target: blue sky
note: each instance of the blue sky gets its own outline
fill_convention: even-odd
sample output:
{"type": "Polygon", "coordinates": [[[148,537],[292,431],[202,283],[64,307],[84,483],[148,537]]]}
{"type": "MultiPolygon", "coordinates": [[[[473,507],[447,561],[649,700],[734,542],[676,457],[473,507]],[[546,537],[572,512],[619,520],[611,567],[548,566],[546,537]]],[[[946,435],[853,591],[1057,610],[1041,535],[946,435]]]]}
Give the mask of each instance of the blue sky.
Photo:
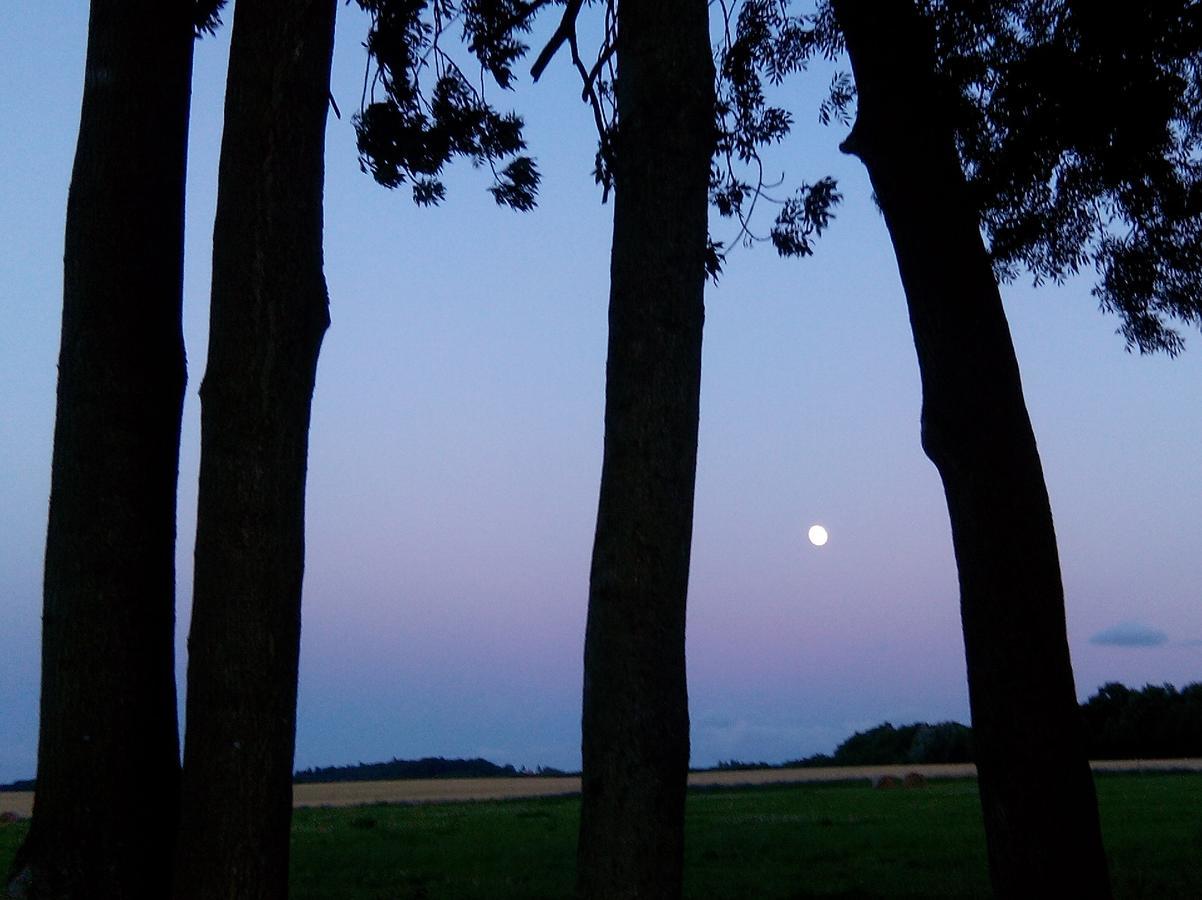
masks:
{"type": "MultiPolygon", "coordinates": [[[[386,192],[359,172],[349,116],[359,105],[366,20],[341,3],[333,91],[345,118],[329,120],[325,244],[333,323],[322,350],[313,418],[297,766],[432,755],[482,756],[519,765],[577,766],[581,651],[601,443],[610,212],[590,179],[595,138],[572,73],[562,61],[515,95],[544,177],[539,210],[524,216],[494,207],[483,172],[457,167],[443,208],[418,211],[403,192],[386,192]]],[[[708,291],[698,485],[688,639],[694,764],[734,758],[777,761],[829,750],[852,731],[884,721],[968,719],[955,573],[940,480],[918,446],[918,374],[892,251],[859,162],[836,152],[843,129],[817,127],[815,103],[830,73],[795,83],[798,134],[768,162],[794,182],[834,174],[846,199],[814,259],[780,262],[767,247],[732,252],[721,283],[708,291]],[[813,522],[828,526],[831,542],[817,550],[804,537],[813,522]]],[[[1180,360],[1128,355],[1083,280],[1059,287],[1006,286],[1004,294],[1055,512],[1067,596],[1070,643],[1081,697],[1106,681],[1183,683],[1197,678],[1202,654],[1202,469],[1202,341],[1193,333],[1180,360]]],[[[87,5],[74,0],[13,0],[0,10],[0,346],[0,782],[34,774],[41,578],[59,330],[63,215],[79,112],[87,5]]],[[[228,31],[197,45],[190,162],[185,307],[189,376],[180,485],[178,636],[180,687],[189,608],[199,434],[197,392],[204,366],[210,244],[228,31]]],[[[715,220],[714,238],[729,241],[735,229],[715,220]]]]}

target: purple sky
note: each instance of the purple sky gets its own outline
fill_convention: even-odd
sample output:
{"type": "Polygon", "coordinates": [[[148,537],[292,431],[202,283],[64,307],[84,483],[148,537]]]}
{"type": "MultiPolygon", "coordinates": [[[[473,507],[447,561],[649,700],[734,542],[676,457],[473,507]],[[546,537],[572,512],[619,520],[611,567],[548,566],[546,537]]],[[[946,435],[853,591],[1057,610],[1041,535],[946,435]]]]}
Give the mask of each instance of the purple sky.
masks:
{"type": "MultiPolygon", "coordinates": [[[[590,177],[595,140],[571,72],[557,61],[533,91],[525,78],[517,95],[544,178],[540,210],[525,217],[494,207],[482,173],[457,167],[443,208],[423,211],[358,172],[350,120],[362,87],[364,17],[342,4],[333,91],[345,118],[329,120],[325,254],[334,322],[323,347],[313,419],[297,766],[429,755],[482,756],[518,765],[577,766],[582,637],[601,445],[610,207],[603,207],[590,177]]],[[[733,758],[778,761],[828,750],[853,731],[883,721],[968,719],[955,575],[941,485],[918,445],[919,378],[890,246],[859,163],[836,152],[843,129],[816,126],[813,102],[830,78],[820,71],[797,87],[798,135],[768,166],[796,181],[834,174],[847,200],[812,260],[780,262],[768,247],[732,252],[722,283],[708,291],[699,473],[688,637],[694,764],[733,758]],[[830,529],[830,543],[818,550],[804,536],[815,521],[830,529]]],[[[1183,359],[1132,357],[1089,295],[1089,279],[1035,291],[1020,283],[1004,292],[1057,521],[1078,690],[1083,698],[1105,681],[1182,683],[1197,679],[1202,659],[1202,469],[1202,341],[1192,333],[1183,359]]],[[[75,0],[43,0],[0,5],[0,281],[0,783],[34,774],[41,574],[58,345],[63,215],[79,111],[87,6],[75,0]]],[[[196,48],[185,309],[190,371],[180,489],[178,642],[181,691],[190,593],[200,386],[206,337],[209,254],[228,29],[196,48]]],[[[730,242],[735,229],[715,220],[714,238],[730,242]]]]}

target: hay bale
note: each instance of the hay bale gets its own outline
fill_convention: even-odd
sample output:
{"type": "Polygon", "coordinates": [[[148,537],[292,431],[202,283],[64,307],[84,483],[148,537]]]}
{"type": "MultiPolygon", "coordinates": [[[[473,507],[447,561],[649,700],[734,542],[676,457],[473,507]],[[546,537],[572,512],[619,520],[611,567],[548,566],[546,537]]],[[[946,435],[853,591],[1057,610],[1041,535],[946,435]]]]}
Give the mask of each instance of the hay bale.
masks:
{"type": "Polygon", "coordinates": [[[917,772],[910,772],[905,775],[903,781],[904,788],[921,788],[926,786],[927,780],[923,775],[917,772]]]}
{"type": "Polygon", "coordinates": [[[0,825],[14,824],[22,819],[15,812],[5,811],[0,813],[0,825]]]}
{"type": "Polygon", "coordinates": [[[877,789],[894,789],[902,787],[903,783],[901,779],[894,775],[888,774],[877,776],[873,783],[873,787],[877,789]]]}

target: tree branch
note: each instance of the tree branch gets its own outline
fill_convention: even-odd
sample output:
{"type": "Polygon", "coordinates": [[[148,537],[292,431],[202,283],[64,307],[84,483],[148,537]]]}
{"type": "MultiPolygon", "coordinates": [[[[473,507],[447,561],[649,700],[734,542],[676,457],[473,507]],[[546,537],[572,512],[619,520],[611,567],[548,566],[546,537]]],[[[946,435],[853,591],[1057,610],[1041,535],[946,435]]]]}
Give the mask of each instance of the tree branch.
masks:
{"type": "Polygon", "coordinates": [[[544,48],[539,55],[531,69],[532,80],[537,82],[542,73],[553,57],[563,44],[570,39],[574,42],[576,20],[584,0],[568,0],[561,22],[544,48]]]}
{"type": "Polygon", "coordinates": [[[582,96],[583,99],[587,99],[592,90],[594,83],[599,76],[602,70],[605,65],[617,50],[617,43],[614,41],[606,45],[599,54],[597,59],[592,69],[585,74],[582,96]]]}

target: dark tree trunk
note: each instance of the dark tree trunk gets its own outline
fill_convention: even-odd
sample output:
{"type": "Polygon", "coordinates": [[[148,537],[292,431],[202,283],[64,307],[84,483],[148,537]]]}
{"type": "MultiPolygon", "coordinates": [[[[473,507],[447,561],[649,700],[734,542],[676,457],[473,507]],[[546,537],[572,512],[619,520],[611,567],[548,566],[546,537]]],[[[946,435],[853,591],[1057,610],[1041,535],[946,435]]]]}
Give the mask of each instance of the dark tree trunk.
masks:
{"type": "Polygon", "coordinates": [[[1049,500],[1000,296],[967,192],[934,69],[932,37],[910,0],[835,0],[834,7],[850,53],[858,94],[858,120],[843,148],[865,162],[891,236],[909,308],[923,388],[922,443],[944,482],[958,567],[973,729],[992,880],[997,894],[1004,897],[1110,896],[1092,778],[1085,755],[1066,634],[1062,585],[1049,500]]]}
{"type": "Polygon", "coordinates": [[[207,370],[202,385],[202,439],[193,610],[190,634],[183,793],[175,886],[176,898],[281,898],[287,895],[289,836],[304,545],[304,499],[310,412],[319,348],[329,319],[322,250],[324,141],[336,0],[237,0],[234,17],[214,234],[213,279],[207,370]]]}
{"type": "Polygon", "coordinates": [[[618,6],[618,116],[603,470],[590,582],[583,701],[583,800],[578,861],[578,890],[583,898],[671,897],[681,894],[684,804],[689,748],[685,653],[685,622],[696,464],[707,229],[707,181],[713,145],[713,72],[705,0],[623,0],[618,6]]]}
{"type": "Polygon", "coordinates": [[[81,122],[68,200],[64,262],[64,300],[44,586],[42,680],[36,805],[30,831],[14,862],[8,889],[16,897],[157,898],[166,893],[178,798],[179,754],[174,673],[174,565],[177,471],[185,366],[181,324],[184,194],[193,40],[191,0],[94,0],[91,7],[81,122]]]}

